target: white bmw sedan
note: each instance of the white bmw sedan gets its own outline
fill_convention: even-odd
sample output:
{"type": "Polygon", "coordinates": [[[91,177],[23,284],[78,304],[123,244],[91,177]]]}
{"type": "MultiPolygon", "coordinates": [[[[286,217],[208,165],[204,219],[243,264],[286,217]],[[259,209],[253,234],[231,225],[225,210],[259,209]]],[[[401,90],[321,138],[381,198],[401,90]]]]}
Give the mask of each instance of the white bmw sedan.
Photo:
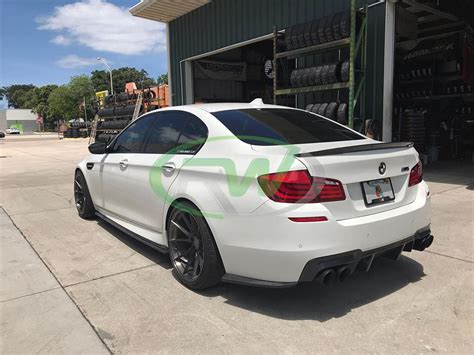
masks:
{"type": "Polygon", "coordinates": [[[169,253],[175,276],[190,289],[202,289],[215,285],[221,281],[270,287],[289,287],[299,282],[316,281],[327,284],[334,280],[342,281],[357,269],[368,271],[375,256],[385,256],[397,259],[403,251],[422,250],[432,244],[430,194],[427,184],[422,180],[422,167],[417,153],[410,143],[383,143],[372,140],[342,125],[315,114],[292,108],[264,104],[258,99],[249,104],[209,104],[172,107],[147,113],[132,123],[108,144],[97,142],[89,146],[90,154],[76,167],[74,183],[75,201],[79,215],[84,218],[100,217],[135,238],[160,251],[169,253]]]}

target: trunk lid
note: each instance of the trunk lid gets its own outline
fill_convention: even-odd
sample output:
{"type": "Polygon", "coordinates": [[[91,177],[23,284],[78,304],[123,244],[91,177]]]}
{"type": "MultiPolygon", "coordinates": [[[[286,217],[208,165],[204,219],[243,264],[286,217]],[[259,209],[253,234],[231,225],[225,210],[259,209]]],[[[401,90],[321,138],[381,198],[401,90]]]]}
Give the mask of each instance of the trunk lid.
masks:
{"type": "MultiPolygon", "coordinates": [[[[415,149],[408,145],[398,144],[382,143],[370,140],[296,145],[300,149],[300,153],[296,154],[296,158],[304,164],[312,176],[329,178],[339,180],[344,186],[346,197],[345,201],[325,202],[325,206],[337,220],[359,217],[377,213],[400,207],[412,203],[416,196],[416,189],[408,187],[408,181],[411,168],[415,166],[418,161],[418,154],[415,149]],[[390,178],[393,188],[395,199],[389,202],[368,206],[364,198],[362,183],[382,178],[390,178]],[[382,174],[378,171],[381,163],[385,163],[386,171],[382,174]]],[[[253,146],[256,151],[278,149],[278,147],[262,146],[253,146]]]]}

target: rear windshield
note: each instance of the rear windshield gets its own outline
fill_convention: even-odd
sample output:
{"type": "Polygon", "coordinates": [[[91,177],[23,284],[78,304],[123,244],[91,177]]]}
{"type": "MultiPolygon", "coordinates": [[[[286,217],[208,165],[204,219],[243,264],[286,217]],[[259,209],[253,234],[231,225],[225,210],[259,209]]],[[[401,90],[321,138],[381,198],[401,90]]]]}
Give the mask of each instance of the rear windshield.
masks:
{"type": "Polygon", "coordinates": [[[256,145],[271,145],[298,144],[342,141],[364,139],[364,137],[328,120],[307,112],[289,109],[242,109],[216,112],[212,114],[221,122],[236,136],[241,140],[249,144],[256,145]]]}

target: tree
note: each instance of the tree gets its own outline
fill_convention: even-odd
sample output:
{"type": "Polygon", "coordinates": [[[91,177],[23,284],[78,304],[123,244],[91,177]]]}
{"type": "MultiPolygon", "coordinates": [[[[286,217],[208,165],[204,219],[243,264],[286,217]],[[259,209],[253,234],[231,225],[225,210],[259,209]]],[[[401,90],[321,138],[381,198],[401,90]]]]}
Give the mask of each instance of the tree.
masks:
{"type": "Polygon", "coordinates": [[[6,96],[9,102],[9,106],[16,108],[31,108],[26,106],[25,104],[29,97],[24,96],[28,94],[27,93],[35,88],[35,86],[31,84],[16,84],[13,85],[2,87],[1,92],[2,96],[6,96]]]}
{"type": "MultiPolygon", "coordinates": [[[[126,83],[131,82],[135,82],[138,88],[143,88],[156,85],[156,81],[148,76],[150,75],[144,70],[138,70],[135,68],[124,67],[112,70],[114,92],[124,92],[126,83]]],[[[110,90],[110,76],[108,72],[104,70],[96,70],[91,73],[91,79],[95,92],[99,91],[110,90]]]]}
{"type": "Polygon", "coordinates": [[[157,79],[157,84],[159,85],[168,84],[168,73],[164,73],[166,74],[161,74],[157,79]]]}
{"type": "Polygon", "coordinates": [[[51,91],[47,100],[48,108],[47,112],[57,119],[71,120],[76,119],[85,115],[81,111],[81,104],[85,98],[88,116],[88,117],[92,117],[92,110],[90,104],[94,97],[94,89],[91,79],[85,75],[72,77],[68,84],[56,88],[51,91]]]}
{"type": "Polygon", "coordinates": [[[45,124],[50,124],[54,121],[55,117],[51,113],[49,109],[48,100],[51,93],[53,91],[59,86],[56,85],[47,85],[33,89],[29,92],[28,97],[26,105],[33,110],[31,111],[42,116],[45,124]]]}

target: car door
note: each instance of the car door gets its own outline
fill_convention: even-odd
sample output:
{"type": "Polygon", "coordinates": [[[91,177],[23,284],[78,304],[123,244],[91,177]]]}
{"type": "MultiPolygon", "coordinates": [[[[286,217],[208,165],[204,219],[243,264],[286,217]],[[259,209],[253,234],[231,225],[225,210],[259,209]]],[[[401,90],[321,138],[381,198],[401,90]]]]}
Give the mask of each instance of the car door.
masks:
{"type": "Polygon", "coordinates": [[[101,168],[101,185],[103,201],[103,209],[109,213],[127,220],[130,215],[130,198],[134,193],[134,185],[129,176],[129,166],[130,162],[135,155],[140,153],[146,137],[154,120],[153,116],[147,115],[134,122],[125,129],[120,134],[113,142],[108,154],[103,161],[101,168]]]}
{"type": "MultiPolygon", "coordinates": [[[[155,113],[155,120],[151,128],[141,153],[132,155],[129,162],[128,175],[129,182],[133,184],[133,195],[128,199],[129,215],[140,226],[155,232],[162,233],[163,229],[162,223],[165,204],[168,203],[168,192],[171,185],[178,175],[181,167],[186,160],[191,158],[203,143],[203,139],[198,140],[197,144],[188,144],[191,137],[207,138],[207,128],[201,120],[192,114],[184,111],[167,110],[155,113]]],[[[164,240],[153,240],[161,244],[165,244],[164,240]]]]}

